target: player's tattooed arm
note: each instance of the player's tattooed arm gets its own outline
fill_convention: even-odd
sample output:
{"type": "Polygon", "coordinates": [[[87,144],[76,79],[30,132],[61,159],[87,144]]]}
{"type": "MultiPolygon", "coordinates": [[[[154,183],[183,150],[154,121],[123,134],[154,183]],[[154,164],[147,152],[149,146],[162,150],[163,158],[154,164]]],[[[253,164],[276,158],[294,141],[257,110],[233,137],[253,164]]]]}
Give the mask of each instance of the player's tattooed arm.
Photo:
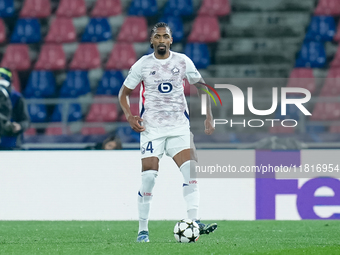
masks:
{"type": "Polygon", "coordinates": [[[119,93],[118,97],[119,99],[120,105],[125,115],[127,120],[129,123],[132,129],[136,131],[137,132],[142,132],[146,129],[144,127],[140,125],[140,121],[141,122],[144,120],[138,116],[133,116],[130,109],[129,98],[129,96],[133,90],[130,89],[123,85],[120,90],[119,93]]]}
{"type": "MultiPolygon", "coordinates": [[[[207,100],[206,111],[207,109],[206,115],[206,119],[204,122],[205,128],[205,132],[207,135],[211,135],[213,133],[215,129],[213,125],[213,116],[211,108],[211,101],[209,96],[206,96],[207,100]]],[[[204,90],[210,90],[205,86],[205,82],[202,77],[198,82],[194,84],[198,89],[197,88],[198,94],[198,95],[201,99],[201,95],[206,93],[204,90]],[[201,89],[205,89],[203,90],[201,89]]]]}

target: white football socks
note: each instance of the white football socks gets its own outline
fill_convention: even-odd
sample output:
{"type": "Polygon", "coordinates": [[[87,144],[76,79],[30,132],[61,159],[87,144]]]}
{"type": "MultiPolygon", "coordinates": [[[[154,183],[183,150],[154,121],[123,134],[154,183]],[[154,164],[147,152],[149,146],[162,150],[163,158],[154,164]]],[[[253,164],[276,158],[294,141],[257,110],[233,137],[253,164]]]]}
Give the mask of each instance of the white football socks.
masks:
{"type": "Polygon", "coordinates": [[[138,193],[138,201],[139,223],[139,229],[138,233],[141,231],[148,231],[148,221],[150,209],[150,205],[152,198],[152,191],[155,184],[155,180],[157,176],[158,171],[154,170],[146,170],[148,171],[143,171],[141,175],[142,177],[142,184],[140,189],[138,193]]]}
{"type": "Polygon", "coordinates": [[[198,183],[196,178],[191,178],[190,175],[190,166],[194,167],[196,163],[196,161],[192,160],[191,160],[184,162],[180,167],[180,172],[181,170],[184,179],[183,188],[183,195],[185,200],[187,204],[187,214],[189,219],[193,220],[197,220],[198,218],[199,198],[199,194],[198,183]]]}

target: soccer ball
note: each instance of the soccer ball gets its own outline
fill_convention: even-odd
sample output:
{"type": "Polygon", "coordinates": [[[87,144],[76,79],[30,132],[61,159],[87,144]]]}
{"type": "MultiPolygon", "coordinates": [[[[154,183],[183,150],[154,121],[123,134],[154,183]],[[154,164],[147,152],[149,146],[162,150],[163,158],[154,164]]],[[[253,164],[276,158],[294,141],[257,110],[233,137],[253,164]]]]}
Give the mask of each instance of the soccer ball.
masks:
{"type": "Polygon", "coordinates": [[[185,243],[195,242],[198,240],[199,236],[199,227],[197,223],[196,222],[189,219],[184,219],[178,222],[177,222],[174,228],[174,234],[175,238],[178,242],[185,243]]]}

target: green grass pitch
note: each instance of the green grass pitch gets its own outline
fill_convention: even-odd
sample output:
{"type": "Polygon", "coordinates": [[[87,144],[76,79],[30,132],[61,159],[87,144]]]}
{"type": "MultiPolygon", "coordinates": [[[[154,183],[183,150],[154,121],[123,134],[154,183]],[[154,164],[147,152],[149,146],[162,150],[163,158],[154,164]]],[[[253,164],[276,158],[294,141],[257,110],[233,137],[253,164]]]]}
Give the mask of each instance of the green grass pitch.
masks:
{"type": "Polygon", "coordinates": [[[150,243],[135,243],[138,223],[134,221],[0,221],[0,254],[79,254],[83,255],[88,254],[170,254],[271,254],[340,254],[340,221],[218,221],[218,229],[212,234],[201,236],[197,242],[188,244],[176,242],[172,232],[176,221],[153,221],[149,222],[150,238],[150,243]]]}

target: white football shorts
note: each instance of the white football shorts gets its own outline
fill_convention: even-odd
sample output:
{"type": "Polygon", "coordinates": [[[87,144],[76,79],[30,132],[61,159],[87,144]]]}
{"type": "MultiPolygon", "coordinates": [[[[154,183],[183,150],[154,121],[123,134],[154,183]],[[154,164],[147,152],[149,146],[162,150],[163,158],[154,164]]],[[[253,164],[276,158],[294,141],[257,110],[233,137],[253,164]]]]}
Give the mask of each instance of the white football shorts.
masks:
{"type": "Polygon", "coordinates": [[[141,151],[141,158],[153,157],[157,157],[161,159],[164,153],[170,157],[174,157],[178,153],[183,150],[188,149],[195,149],[193,141],[193,135],[190,131],[189,127],[181,128],[164,129],[158,128],[150,128],[145,131],[141,133],[140,139],[141,151]]]}

